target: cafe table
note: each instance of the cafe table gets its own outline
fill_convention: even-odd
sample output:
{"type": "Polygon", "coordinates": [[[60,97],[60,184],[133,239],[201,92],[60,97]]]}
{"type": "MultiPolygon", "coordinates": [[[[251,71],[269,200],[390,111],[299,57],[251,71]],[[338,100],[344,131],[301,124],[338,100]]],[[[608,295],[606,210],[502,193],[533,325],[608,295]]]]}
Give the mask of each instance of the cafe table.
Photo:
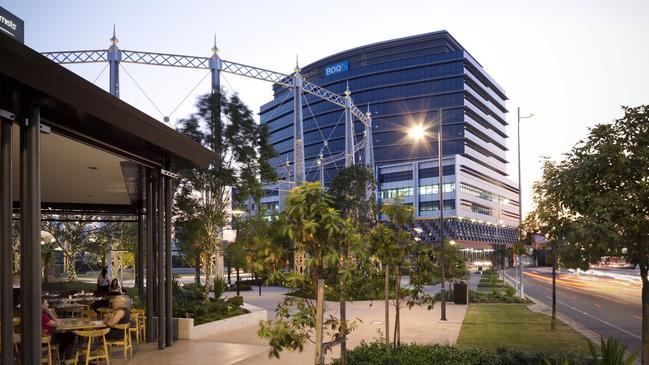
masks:
{"type": "Polygon", "coordinates": [[[102,321],[86,321],[78,319],[70,318],[60,318],[58,321],[58,325],[56,329],[57,332],[69,332],[79,330],[92,330],[106,328],[106,324],[102,321]]]}

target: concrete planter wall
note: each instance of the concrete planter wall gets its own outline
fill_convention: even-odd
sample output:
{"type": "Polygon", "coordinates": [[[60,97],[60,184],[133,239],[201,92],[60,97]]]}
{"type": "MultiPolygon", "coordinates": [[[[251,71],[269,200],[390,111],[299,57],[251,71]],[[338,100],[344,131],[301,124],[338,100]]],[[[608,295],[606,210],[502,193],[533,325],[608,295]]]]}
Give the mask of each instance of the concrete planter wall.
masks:
{"type": "Polygon", "coordinates": [[[265,309],[244,303],[243,307],[251,313],[249,313],[225,319],[194,326],[194,318],[174,318],[175,326],[174,337],[181,340],[191,340],[210,336],[237,329],[248,326],[257,325],[259,321],[267,319],[267,312],[265,309]]]}

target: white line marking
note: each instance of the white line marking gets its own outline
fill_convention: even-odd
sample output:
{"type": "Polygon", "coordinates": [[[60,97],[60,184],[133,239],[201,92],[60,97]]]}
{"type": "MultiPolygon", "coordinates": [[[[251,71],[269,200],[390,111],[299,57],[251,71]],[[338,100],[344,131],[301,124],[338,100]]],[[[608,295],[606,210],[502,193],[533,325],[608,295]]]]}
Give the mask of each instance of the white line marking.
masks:
{"type": "Polygon", "coordinates": [[[639,336],[633,333],[619,327],[611,323],[596,317],[586,312],[580,310],[568,304],[561,301],[557,300],[557,303],[561,304],[568,307],[573,310],[587,316],[613,328],[618,330],[637,339],[642,340],[641,336],[639,336]]]}
{"type": "Polygon", "coordinates": [[[14,37],[16,37],[16,35],[3,28],[0,28],[0,30],[1,30],[9,34],[14,37]]]}

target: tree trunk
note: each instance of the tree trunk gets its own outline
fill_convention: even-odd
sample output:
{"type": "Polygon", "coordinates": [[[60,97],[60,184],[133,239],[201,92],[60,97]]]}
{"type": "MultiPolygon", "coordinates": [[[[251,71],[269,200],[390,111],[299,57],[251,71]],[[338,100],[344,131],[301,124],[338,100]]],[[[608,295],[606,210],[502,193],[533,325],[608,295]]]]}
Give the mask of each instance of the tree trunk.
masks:
{"type": "Polygon", "coordinates": [[[387,263],[385,266],[385,278],[384,287],[385,309],[385,337],[386,351],[389,356],[390,353],[390,349],[389,330],[390,326],[389,325],[389,266],[387,263]]]}
{"type": "Polygon", "coordinates": [[[66,255],[65,270],[68,281],[73,282],[77,281],[77,278],[75,266],[75,261],[74,259],[76,255],[73,253],[69,253],[71,254],[66,255]]]}
{"type": "Polygon", "coordinates": [[[212,265],[214,260],[214,256],[211,252],[207,254],[205,269],[205,298],[209,298],[209,292],[211,291],[212,287],[210,283],[213,274],[212,269],[212,265]]]}
{"type": "Polygon", "coordinates": [[[647,277],[649,270],[647,263],[639,264],[642,283],[642,342],[641,359],[642,365],[649,365],[649,281],[647,277]]]}
{"type": "Polygon", "coordinates": [[[201,260],[200,255],[197,255],[197,256],[195,260],[195,267],[194,265],[195,271],[195,282],[198,284],[200,284],[201,272],[201,260]]]}
{"type": "Polygon", "coordinates": [[[346,336],[347,332],[346,319],[346,301],[343,284],[341,282],[340,303],[340,330],[342,338],[340,356],[340,365],[347,365],[346,356],[347,349],[346,346],[346,336]]]}
{"type": "Polygon", "coordinates": [[[228,285],[232,286],[231,285],[231,266],[229,262],[229,260],[228,259],[227,271],[227,275],[228,285]]]}
{"type": "Polygon", "coordinates": [[[317,287],[316,306],[316,330],[315,348],[314,361],[315,365],[324,365],[324,357],[322,352],[323,338],[324,296],[324,291],[325,283],[324,279],[318,279],[316,283],[317,287]]]}
{"type": "Polygon", "coordinates": [[[236,288],[237,296],[240,296],[240,271],[238,267],[236,269],[236,277],[237,281],[236,288]]]}
{"type": "Polygon", "coordinates": [[[556,244],[552,244],[553,251],[552,274],[552,306],[551,329],[556,331],[556,279],[557,255],[557,249],[556,244]]]}
{"type": "Polygon", "coordinates": [[[396,294],[395,301],[395,314],[394,339],[394,344],[395,348],[400,346],[400,267],[398,266],[394,269],[396,269],[396,286],[395,290],[396,294]]]}

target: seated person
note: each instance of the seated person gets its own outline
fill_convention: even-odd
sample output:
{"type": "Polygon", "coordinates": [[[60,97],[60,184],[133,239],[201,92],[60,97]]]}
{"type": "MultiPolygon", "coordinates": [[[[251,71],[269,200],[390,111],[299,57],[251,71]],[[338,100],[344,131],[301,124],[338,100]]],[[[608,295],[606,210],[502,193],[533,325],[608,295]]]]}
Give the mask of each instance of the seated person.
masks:
{"type": "Polygon", "coordinates": [[[119,295],[123,294],[123,291],[121,287],[120,286],[118,279],[113,279],[110,284],[109,293],[109,295],[119,295]]]}
{"type": "Polygon", "coordinates": [[[59,321],[54,310],[50,309],[47,299],[43,298],[41,304],[41,312],[42,332],[43,336],[51,336],[53,343],[59,343],[59,356],[62,360],[67,349],[74,341],[74,334],[70,333],[57,333],[55,329],[59,326],[59,321]]]}
{"type": "Polygon", "coordinates": [[[127,297],[123,295],[120,295],[113,298],[111,302],[111,308],[113,309],[113,313],[105,321],[106,326],[110,328],[110,332],[106,335],[106,339],[115,340],[120,340],[124,338],[124,334],[123,330],[114,328],[115,325],[120,324],[126,324],[130,323],[130,311],[127,305],[127,297]]]}

